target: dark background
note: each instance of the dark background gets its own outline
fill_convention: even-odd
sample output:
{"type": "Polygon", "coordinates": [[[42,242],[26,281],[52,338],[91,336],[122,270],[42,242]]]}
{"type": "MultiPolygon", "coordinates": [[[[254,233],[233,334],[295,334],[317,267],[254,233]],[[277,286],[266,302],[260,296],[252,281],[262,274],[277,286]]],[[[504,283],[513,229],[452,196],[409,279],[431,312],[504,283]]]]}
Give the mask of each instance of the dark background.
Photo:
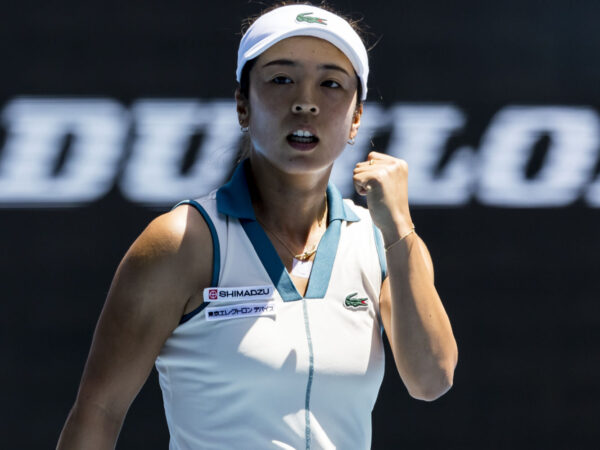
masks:
{"type": "MultiPolygon", "coordinates": [[[[430,249],[436,266],[436,283],[452,321],[460,352],[453,390],[436,402],[426,403],[410,399],[389,359],[386,375],[373,416],[373,448],[448,449],[597,448],[600,433],[595,412],[600,402],[600,333],[597,229],[600,224],[600,211],[581,200],[561,208],[494,208],[473,200],[461,207],[415,207],[413,217],[430,249]]],[[[600,1],[454,1],[430,0],[385,1],[334,1],[339,9],[365,18],[378,44],[371,52],[370,100],[388,104],[396,102],[452,102],[468,112],[471,144],[475,145],[494,113],[507,104],[582,105],[600,109],[600,34],[598,28],[600,1]]],[[[1,345],[2,365],[0,381],[3,388],[0,427],[3,448],[53,448],[75,396],[96,321],[116,265],[134,238],[160,210],[127,202],[117,188],[96,202],[75,208],[0,208],[1,345]]],[[[174,98],[231,98],[235,84],[233,78],[240,20],[261,10],[260,4],[241,1],[20,2],[6,7],[0,17],[0,106],[17,96],[112,97],[126,106],[139,97],[174,98]]],[[[131,407],[117,448],[168,448],[168,436],[155,372],[131,407]]],[[[0,132],[0,170],[4,133],[0,132]]]]}

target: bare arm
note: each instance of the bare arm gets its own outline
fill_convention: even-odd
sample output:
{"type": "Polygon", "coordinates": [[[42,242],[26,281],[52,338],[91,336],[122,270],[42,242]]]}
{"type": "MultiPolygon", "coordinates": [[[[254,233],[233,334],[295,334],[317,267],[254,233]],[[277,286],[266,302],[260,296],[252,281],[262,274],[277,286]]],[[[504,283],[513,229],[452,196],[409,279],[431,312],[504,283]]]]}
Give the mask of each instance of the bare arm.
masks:
{"type": "Polygon", "coordinates": [[[417,235],[411,234],[387,252],[387,260],[389,277],[383,283],[380,301],[382,319],[394,356],[397,368],[411,396],[424,400],[433,400],[444,394],[452,386],[454,369],[457,361],[457,348],[448,317],[433,283],[433,270],[430,256],[424,243],[417,235]]]}
{"type": "Polygon", "coordinates": [[[452,385],[458,353],[450,322],[434,285],[433,266],[429,253],[424,243],[415,233],[411,233],[412,225],[408,204],[407,185],[408,168],[405,162],[385,154],[371,152],[367,162],[359,163],[354,171],[354,183],[359,194],[366,195],[371,216],[382,232],[387,247],[396,242],[386,253],[389,277],[383,282],[380,297],[380,306],[383,324],[391,346],[398,371],[411,396],[425,400],[433,400],[444,394],[452,385]]]}
{"type": "Polygon", "coordinates": [[[128,408],[144,383],[165,341],[179,322],[184,313],[198,302],[199,292],[210,283],[212,264],[212,242],[209,229],[200,215],[189,207],[180,207],[153,221],[133,244],[119,266],[98,322],[76,400],[62,431],[57,448],[61,450],[74,449],[113,449],[128,408]]]}

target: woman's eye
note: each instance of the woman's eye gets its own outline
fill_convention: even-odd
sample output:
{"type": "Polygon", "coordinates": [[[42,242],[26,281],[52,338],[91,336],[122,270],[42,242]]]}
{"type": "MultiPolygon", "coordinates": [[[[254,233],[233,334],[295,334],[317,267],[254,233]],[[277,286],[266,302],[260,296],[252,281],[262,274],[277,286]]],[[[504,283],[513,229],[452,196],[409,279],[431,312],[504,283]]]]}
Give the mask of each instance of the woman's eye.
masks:
{"type": "Polygon", "coordinates": [[[327,80],[322,83],[323,86],[334,88],[341,88],[341,85],[337,82],[333,80],[327,80]]]}
{"type": "Polygon", "coordinates": [[[292,80],[289,78],[285,76],[277,76],[272,79],[272,82],[276,84],[288,84],[292,83],[292,80]]]}

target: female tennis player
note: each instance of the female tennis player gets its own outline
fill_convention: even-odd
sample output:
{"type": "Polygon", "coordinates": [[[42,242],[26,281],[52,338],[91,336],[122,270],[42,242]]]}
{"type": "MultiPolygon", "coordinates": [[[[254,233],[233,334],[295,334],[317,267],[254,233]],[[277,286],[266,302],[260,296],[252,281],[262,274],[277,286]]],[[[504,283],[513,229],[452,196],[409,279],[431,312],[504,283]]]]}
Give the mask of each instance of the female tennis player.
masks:
{"type": "Polygon", "coordinates": [[[350,173],[358,193],[367,197],[368,210],[343,199],[329,180],[334,161],[358,133],[367,90],[368,64],[366,47],[350,24],[336,13],[302,3],[274,8],[257,19],[242,37],[238,55],[236,104],[239,123],[252,142],[248,158],[241,162],[228,183],[206,197],[186,202],[154,220],[129,249],[117,271],[96,330],[76,400],[65,425],[58,445],[60,449],[113,448],[128,408],[153,367],[157,367],[173,449],[370,448],[371,414],[384,373],[382,333],[386,332],[400,376],[412,397],[434,401],[451,387],[458,353],[448,318],[435,288],[431,258],[411,219],[407,195],[407,163],[374,151],[350,173]]]}

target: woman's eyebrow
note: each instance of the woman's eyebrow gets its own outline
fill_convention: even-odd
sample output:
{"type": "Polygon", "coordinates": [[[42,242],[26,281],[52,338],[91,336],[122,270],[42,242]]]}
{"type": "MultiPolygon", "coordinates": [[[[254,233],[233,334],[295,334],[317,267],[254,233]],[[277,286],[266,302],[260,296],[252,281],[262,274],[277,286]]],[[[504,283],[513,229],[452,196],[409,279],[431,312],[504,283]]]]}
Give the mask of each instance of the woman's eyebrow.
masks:
{"type": "Polygon", "coordinates": [[[350,76],[350,75],[347,70],[346,71],[343,67],[333,64],[325,64],[317,66],[319,69],[328,70],[334,70],[342,72],[347,75],[350,76]]]}
{"type": "Polygon", "coordinates": [[[294,61],[286,59],[276,59],[278,60],[274,60],[267,63],[262,66],[264,68],[269,66],[278,65],[290,66],[294,66],[298,65],[294,61]]]}
{"type": "MultiPolygon", "coordinates": [[[[293,60],[285,59],[278,59],[276,60],[270,61],[266,63],[262,66],[263,68],[276,65],[291,66],[298,66],[299,64],[293,60]]],[[[321,70],[332,70],[339,71],[349,76],[350,76],[347,70],[340,66],[335,64],[321,64],[316,67],[321,70]]]]}

